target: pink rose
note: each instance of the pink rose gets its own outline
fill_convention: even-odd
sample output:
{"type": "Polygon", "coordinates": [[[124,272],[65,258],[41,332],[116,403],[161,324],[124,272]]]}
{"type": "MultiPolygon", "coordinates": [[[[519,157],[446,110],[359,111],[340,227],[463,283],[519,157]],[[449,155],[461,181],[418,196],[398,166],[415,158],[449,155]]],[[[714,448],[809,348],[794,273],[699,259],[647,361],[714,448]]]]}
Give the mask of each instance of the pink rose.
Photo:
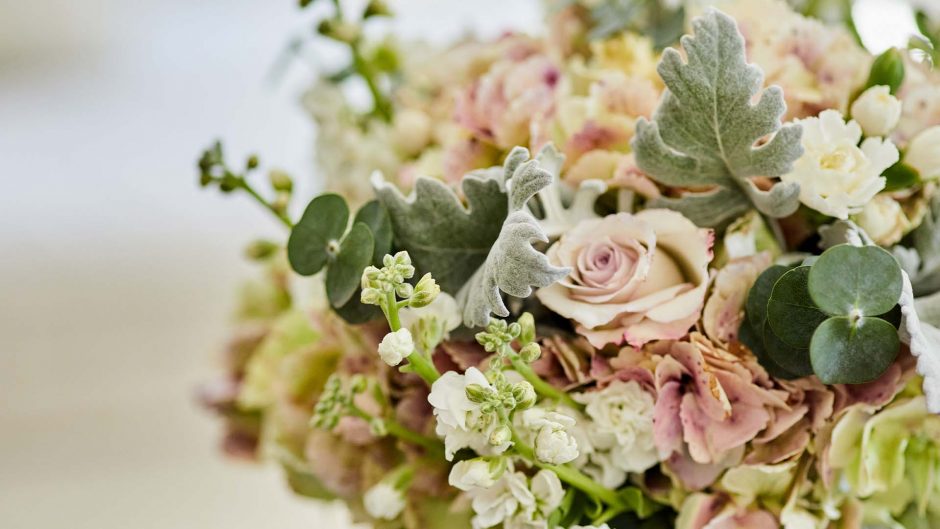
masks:
{"type": "Polygon", "coordinates": [[[582,221],[550,248],[547,255],[552,264],[571,268],[572,272],[567,278],[537,292],[537,296],[546,307],[577,322],[579,332],[598,348],[610,343],[620,344],[624,341],[637,348],[652,340],[682,338],[699,317],[708,283],[707,266],[712,257],[713,231],[699,228],[679,213],[663,209],[649,209],[636,214],[623,213],[582,221]]]}

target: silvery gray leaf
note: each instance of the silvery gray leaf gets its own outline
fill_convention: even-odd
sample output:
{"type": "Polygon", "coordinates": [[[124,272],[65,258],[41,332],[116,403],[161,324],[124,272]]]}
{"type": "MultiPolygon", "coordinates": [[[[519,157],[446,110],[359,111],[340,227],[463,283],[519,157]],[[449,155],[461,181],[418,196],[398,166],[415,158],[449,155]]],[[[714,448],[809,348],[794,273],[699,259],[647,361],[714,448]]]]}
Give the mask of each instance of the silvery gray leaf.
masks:
{"type": "Polygon", "coordinates": [[[552,144],[548,144],[536,155],[536,160],[541,168],[551,175],[553,184],[545,187],[539,192],[534,200],[529,202],[530,212],[535,209],[539,212],[538,221],[548,238],[556,238],[573,227],[582,220],[599,217],[594,211],[596,199],[607,190],[607,184],[600,180],[592,179],[583,181],[573,193],[566,189],[564,183],[560,181],[560,172],[564,162],[564,156],[552,144]],[[568,191],[569,196],[563,198],[563,191],[568,191]]]}
{"type": "Polygon", "coordinates": [[[757,176],[775,177],[787,173],[803,151],[800,143],[801,127],[793,124],[782,126],[781,118],[787,108],[779,87],[769,87],[752,103],[762,86],[763,73],[759,68],[746,62],[744,42],[732,18],[716,10],[710,10],[693,21],[694,36],[684,36],[681,40],[687,61],[673,48],[664,51],[658,70],[667,88],[651,121],[639,120],[633,146],[638,166],[660,184],[683,188],[713,188],[705,192],[691,191],[678,198],[663,198],[651,201],[651,206],[668,207],[680,211],[698,225],[716,227],[754,207],[769,216],[780,217],[792,214],[798,207],[799,185],[777,183],[768,191],[759,190],[750,179],[757,176]]]}

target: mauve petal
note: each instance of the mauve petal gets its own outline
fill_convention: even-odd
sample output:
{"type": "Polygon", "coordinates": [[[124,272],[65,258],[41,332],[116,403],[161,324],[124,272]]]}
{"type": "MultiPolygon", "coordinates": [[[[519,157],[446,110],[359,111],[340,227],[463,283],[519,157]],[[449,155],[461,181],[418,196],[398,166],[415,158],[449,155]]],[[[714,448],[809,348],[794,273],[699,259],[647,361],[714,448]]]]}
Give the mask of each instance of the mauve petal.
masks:
{"type": "Polygon", "coordinates": [[[655,444],[661,456],[665,457],[681,449],[682,443],[682,424],[679,417],[681,401],[681,384],[677,380],[660,386],[654,409],[654,421],[653,431],[655,444]]]}
{"type": "Polygon", "coordinates": [[[724,421],[712,424],[708,429],[708,443],[713,456],[745,444],[756,436],[759,432],[765,428],[770,418],[769,412],[763,407],[740,405],[735,404],[731,417],[724,421]]]}
{"type": "Polygon", "coordinates": [[[699,405],[699,401],[694,394],[686,393],[682,399],[679,414],[683,431],[683,439],[687,446],[691,458],[698,463],[713,463],[713,456],[709,446],[706,428],[714,428],[714,422],[708,420],[699,405]]]}

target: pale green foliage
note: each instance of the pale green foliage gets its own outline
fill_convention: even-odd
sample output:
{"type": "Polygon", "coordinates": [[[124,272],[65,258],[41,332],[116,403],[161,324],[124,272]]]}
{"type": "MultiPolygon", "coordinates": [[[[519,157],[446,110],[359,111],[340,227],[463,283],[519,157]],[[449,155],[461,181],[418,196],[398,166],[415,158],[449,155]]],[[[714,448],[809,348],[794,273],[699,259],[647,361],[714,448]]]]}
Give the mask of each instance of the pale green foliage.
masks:
{"type": "Polygon", "coordinates": [[[688,192],[680,198],[659,198],[651,205],[678,210],[700,226],[718,226],[743,213],[753,206],[766,215],[780,217],[792,214],[798,207],[799,185],[792,183],[777,183],[768,191],[760,191],[750,179],[756,176],[779,176],[790,170],[792,164],[803,152],[800,144],[801,128],[797,125],[780,126],[786,106],[779,87],[769,87],[753,102],[762,84],[762,72],[757,66],[747,64],[743,39],[731,18],[714,9],[693,21],[694,36],[684,36],[681,41],[687,62],[676,49],[666,49],[657,70],[667,87],[651,122],[640,119],[633,145],[638,166],[661,184],[684,188],[712,188],[702,192],[688,192]]]}
{"type": "Polygon", "coordinates": [[[464,323],[470,327],[486,325],[491,312],[505,317],[509,314],[499,292],[519,297],[530,296],[533,287],[544,287],[565,276],[569,271],[550,265],[546,257],[532,246],[533,241],[549,241],[538,221],[528,210],[527,204],[532,197],[553,183],[553,175],[541,167],[538,160],[530,160],[527,149],[517,147],[509,154],[503,167],[474,172],[465,176],[461,183],[466,206],[447,184],[430,178],[419,178],[412,196],[406,199],[396,188],[377,175],[372,182],[379,198],[389,211],[398,247],[408,251],[419,272],[432,274],[445,292],[455,293],[463,309],[464,323]]]}

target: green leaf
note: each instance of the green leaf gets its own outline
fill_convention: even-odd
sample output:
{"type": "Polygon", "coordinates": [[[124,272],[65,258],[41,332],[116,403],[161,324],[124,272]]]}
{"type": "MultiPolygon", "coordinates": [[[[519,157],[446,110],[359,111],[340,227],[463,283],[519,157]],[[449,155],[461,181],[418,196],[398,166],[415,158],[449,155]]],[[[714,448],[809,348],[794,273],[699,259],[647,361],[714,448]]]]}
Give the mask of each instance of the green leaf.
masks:
{"type": "Polygon", "coordinates": [[[921,179],[919,173],[912,167],[899,161],[884,171],[883,175],[886,179],[886,185],[882,192],[891,192],[908,189],[921,183],[921,179]]]}
{"type": "Polygon", "coordinates": [[[338,307],[333,307],[334,312],[342,318],[346,322],[353,325],[365,323],[376,319],[383,316],[383,314],[377,305],[363,305],[360,300],[361,289],[357,289],[345,305],[338,307]]]}
{"type": "Polygon", "coordinates": [[[749,291],[746,306],[747,319],[758,336],[762,334],[767,315],[767,308],[773,288],[778,279],[784,275],[790,268],[780,265],[773,265],[762,272],[749,291]]]}
{"type": "Polygon", "coordinates": [[[570,269],[552,266],[545,255],[532,246],[533,241],[548,242],[548,238],[533,215],[526,209],[526,205],[535,194],[554,183],[552,174],[542,168],[536,159],[518,163],[521,151],[528,157],[528,150],[518,147],[510,154],[507,163],[507,170],[514,165],[511,178],[506,182],[509,187],[509,214],[483,265],[458,293],[457,299],[463,307],[463,322],[469,327],[481,327],[487,325],[491,313],[505,318],[509,312],[503,301],[501,291],[516,297],[529,297],[533,287],[546,287],[568,275],[570,269]]]}
{"type": "Polygon", "coordinates": [[[838,316],[830,318],[820,325],[813,337],[810,348],[813,370],[824,384],[859,384],[873,381],[883,374],[896,358],[900,347],[900,343],[897,330],[887,321],[872,317],[863,317],[854,323],[849,317],[838,316]]]}
{"type": "Polygon", "coordinates": [[[302,216],[292,230],[287,244],[288,259],[293,269],[300,275],[308,276],[319,272],[332,256],[328,246],[339,242],[345,232],[348,224],[349,212],[345,199],[335,194],[324,194],[315,198],[310,202],[302,216]]]}
{"type": "Polygon", "coordinates": [[[325,282],[328,298],[333,307],[340,307],[346,304],[360,287],[362,272],[372,261],[374,243],[372,234],[369,228],[365,223],[357,222],[342,241],[335,260],[327,269],[325,282]]]}
{"type": "Polygon", "coordinates": [[[891,94],[895,94],[903,81],[905,74],[905,67],[902,53],[896,48],[890,48],[877,57],[872,64],[869,76],[865,85],[865,89],[875,86],[888,86],[891,94]]]}
{"type": "Polygon", "coordinates": [[[662,198],[652,201],[651,205],[676,209],[700,226],[719,226],[755,207],[767,216],[780,217],[792,214],[799,206],[799,186],[794,183],[777,183],[768,191],[759,190],[750,179],[755,176],[779,176],[789,171],[793,163],[803,152],[800,141],[802,131],[799,125],[780,125],[786,107],[779,87],[768,87],[755,103],[751,103],[760,90],[763,74],[759,68],[746,62],[744,42],[732,18],[714,9],[693,21],[694,37],[684,36],[681,42],[689,61],[684,63],[679,52],[673,49],[665,49],[658,70],[667,88],[651,122],[642,119],[638,122],[633,147],[638,166],[655,180],[664,185],[685,188],[712,188],[703,192],[688,192],[680,198],[662,198]],[[754,145],[769,136],[769,140],[758,147],[754,145]]]}
{"type": "Polygon", "coordinates": [[[431,273],[443,290],[454,295],[483,264],[500,232],[508,211],[508,201],[501,180],[490,176],[470,173],[463,178],[461,186],[467,205],[463,205],[456,194],[446,183],[422,176],[417,180],[413,194],[407,200],[396,187],[377,175],[372,180],[378,198],[387,209],[393,228],[396,246],[409,252],[418,274],[431,273]]]}
{"type": "Polygon", "coordinates": [[[903,282],[899,264],[889,252],[877,246],[867,246],[861,247],[844,244],[827,249],[812,266],[809,276],[809,292],[816,305],[825,312],[831,315],[850,315],[855,312],[865,315],[872,316],[889,312],[899,301],[903,282]]]}
{"type": "Polygon", "coordinates": [[[390,218],[386,209],[378,200],[373,200],[362,206],[358,211],[354,219],[354,223],[361,222],[367,225],[372,234],[374,242],[372,257],[373,265],[381,267],[383,257],[391,251],[393,232],[390,218]]]}
{"type": "MultiPolygon", "coordinates": [[[[808,348],[814,332],[819,325],[828,317],[818,309],[810,295],[808,288],[808,280],[812,267],[806,266],[800,266],[787,272],[775,283],[767,307],[767,320],[775,335],[792,348],[804,349],[808,348]]],[[[775,357],[779,364],[779,359],[775,357]]]]}
{"type": "Polygon", "coordinates": [[[809,347],[794,347],[781,339],[773,330],[769,319],[763,330],[763,341],[768,359],[788,373],[798,377],[807,376],[813,374],[812,365],[810,359],[809,347]]]}
{"type": "Polygon", "coordinates": [[[759,362],[770,375],[782,379],[790,379],[797,378],[797,375],[786,370],[771,358],[764,344],[763,331],[759,332],[755,331],[752,324],[746,318],[739,330],[738,340],[750,350],[755,356],[759,362]]]}

